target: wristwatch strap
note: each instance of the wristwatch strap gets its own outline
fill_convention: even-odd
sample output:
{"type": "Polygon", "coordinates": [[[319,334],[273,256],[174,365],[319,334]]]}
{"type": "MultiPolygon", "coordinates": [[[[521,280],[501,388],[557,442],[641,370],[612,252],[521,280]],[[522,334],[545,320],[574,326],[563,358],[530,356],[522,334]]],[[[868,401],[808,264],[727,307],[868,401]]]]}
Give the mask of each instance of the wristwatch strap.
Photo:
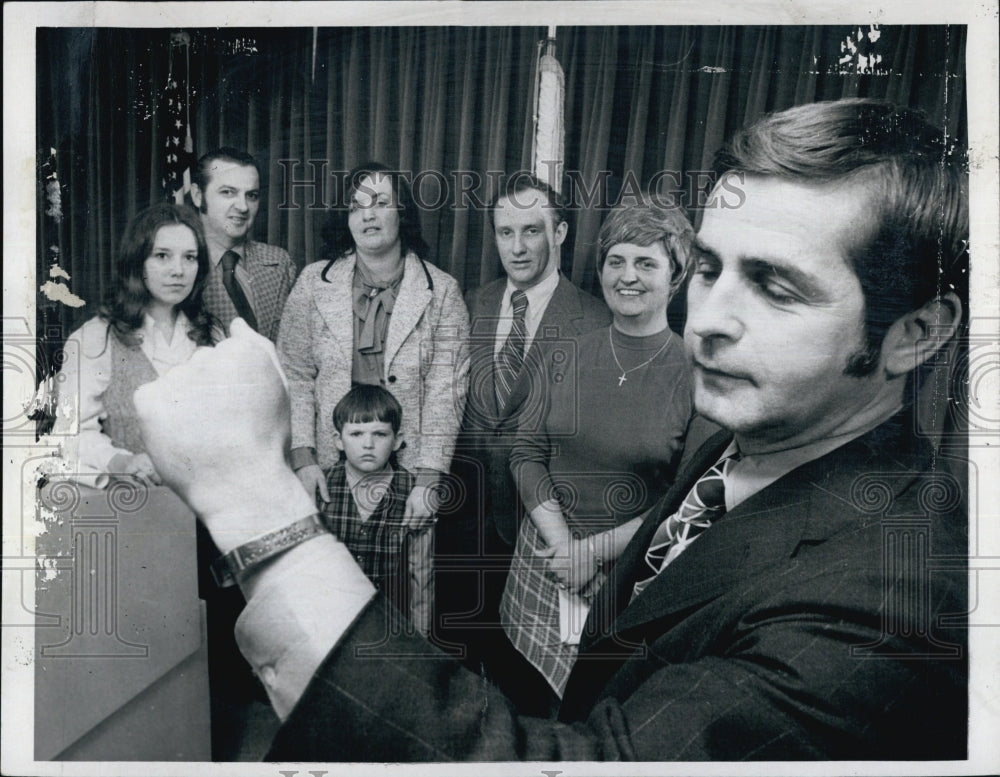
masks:
{"type": "Polygon", "coordinates": [[[232,550],[214,561],[211,565],[211,571],[216,582],[221,587],[233,586],[237,581],[237,575],[258,564],[290,549],[313,537],[328,532],[317,512],[305,518],[256,538],[232,550]]]}

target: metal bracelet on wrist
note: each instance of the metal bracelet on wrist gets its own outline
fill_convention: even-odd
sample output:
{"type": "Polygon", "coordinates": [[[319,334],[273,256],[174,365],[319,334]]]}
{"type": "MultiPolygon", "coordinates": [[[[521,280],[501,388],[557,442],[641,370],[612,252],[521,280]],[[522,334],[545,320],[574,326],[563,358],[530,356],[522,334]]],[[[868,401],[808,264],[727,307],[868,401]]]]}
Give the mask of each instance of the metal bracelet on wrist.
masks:
{"type": "Polygon", "coordinates": [[[238,575],[259,564],[327,531],[318,513],[314,514],[256,538],[230,551],[214,561],[211,565],[211,571],[216,582],[221,587],[228,587],[236,584],[238,575]]]}

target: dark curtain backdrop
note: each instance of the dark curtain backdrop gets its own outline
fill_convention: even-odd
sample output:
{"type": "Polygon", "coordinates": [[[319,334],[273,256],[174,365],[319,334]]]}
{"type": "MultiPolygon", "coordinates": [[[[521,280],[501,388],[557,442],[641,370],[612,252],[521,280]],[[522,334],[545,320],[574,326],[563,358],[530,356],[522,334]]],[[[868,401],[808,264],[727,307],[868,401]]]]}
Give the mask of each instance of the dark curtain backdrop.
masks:
{"type": "MultiPolygon", "coordinates": [[[[190,86],[195,156],[223,144],[247,149],[262,162],[264,195],[254,237],[286,247],[299,264],[320,260],[325,206],[337,197],[336,175],[371,157],[419,176],[422,201],[441,205],[423,210],[423,229],[435,262],[468,289],[500,276],[501,270],[484,208],[497,186],[492,173],[529,168],[531,151],[531,102],[537,46],[545,27],[442,28],[190,29],[190,86]],[[289,182],[320,179],[322,190],[289,182]],[[456,183],[470,190],[463,202],[456,183]]],[[[604,209],[622,193],[658,180],[662,191],[686,192],[686,206],[697,205],[698,171],[710,170],[712,153],[733,130],[763,113],[806,102],[850,96],[882,97],[922,109],[961,143],[966,138],[965,27],[932,26],[881,27],[872,35],[869,27],[571,27],[558,29],[558,55],[566,74],[566,193],[583,206],[573,212],[562,270],[585,289],[596,290],[594,243],[604,209]]],[[[171,30],[39,29],[37,41],[37,143],[40,159],[57,150],[63,221],[45,215],[44,186],[39,178],[38,284],[48,277],[55,245],[71,290],[91,304],[100,301],[114,282],[113,253],[127,221],[137,210],[162,197],[163,92],[167,80],[171,30]]],[[[73,309],[39,298],[39,332],[56,339],[93,310],[73,309]]],[[[175,69],[182,67],[181,49],[174,49],[175,69]]]]}

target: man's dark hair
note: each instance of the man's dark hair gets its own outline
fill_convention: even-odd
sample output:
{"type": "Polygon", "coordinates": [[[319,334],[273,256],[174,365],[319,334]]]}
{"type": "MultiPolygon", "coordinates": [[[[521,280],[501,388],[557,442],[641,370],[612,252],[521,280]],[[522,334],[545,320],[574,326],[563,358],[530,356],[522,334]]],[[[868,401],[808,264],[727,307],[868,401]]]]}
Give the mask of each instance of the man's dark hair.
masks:
{"type": "Polygon", "coordinates": [[[389,177],[399,212],[399,235],[402,254],[411,252],[423,260],[429,259],[430,249],[422,237],[418,207],[406,178],[398,171],[378,162],[369,161],[351,171],[347,179],[345,196],[340,199],[340,204],[331,210],[322,232],[328,263],[322,274],[325,281],[327,272],[334,261],[354,251],[356,246],[350,231],[348,220],[354,194],[361,189],[364,179],[379,176],[389,177]]]}
{"type": "Polygon", "coordinates": [[[550,208],[554,217],[553,228],[568,220],[566,209],[559,196],[550,186],[529,172],[522,170],[508,176],[490,206],[491,219],[500,200],[506,199],[518,206],[526,208],[531,207],[534,203],[534,198],[528,192],[535,191],[540,192],[545,198],[545,207],[550,208]]]}
{"type": "Polygon", "coordinates": [[[394,434],[398,433],[401,425],[402,417],[401,405],[391,392],[378,385],[361,384],[355,386],[338,402],[333,411],[333,423],[337,431],[341,432],[345,423],[366,423],[375,422],[390,423],[394,434]]]}
{"type": "Polygon", "coordinates": [[[224,161],[246,166],[253,166],[258,174],[258,178],[262,178],[260,166],[254,157],[246,152],[229,147],[221,147],[203,155],[198,161],[192,174],[192,180],[203,192],[210,182],[210,166],[217,161],[224,161]]]}
{"type": "Polygon", "coordinates": [[[949,145],[947,136],[918,112],[872,99],[848,99],[803,105],[766,116],[736,134],[715,157],[715,172],[776,177],[804,184],[856,184],[868,192],[870,223],[859,225],[859,236],[847,252],[865,297],[866,345],[848,363],[847,374],[861,377],[876,369],[885,332],[898,318],[948,291],[955,291],[963,302],[966,297],[968,232],[967,166],[964,152],[949,145]]]}

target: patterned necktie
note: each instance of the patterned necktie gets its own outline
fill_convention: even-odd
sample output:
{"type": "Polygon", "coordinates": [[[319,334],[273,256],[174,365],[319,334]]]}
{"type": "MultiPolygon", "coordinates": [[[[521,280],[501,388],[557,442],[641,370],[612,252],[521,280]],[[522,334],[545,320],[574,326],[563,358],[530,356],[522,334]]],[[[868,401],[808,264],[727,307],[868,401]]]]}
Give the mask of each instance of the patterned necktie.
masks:
{"type": "Polygon", "coordinates": [[[516,290],[510,295],[513,314],[511,329],[505,342],[497,355],[494,375],[495,389],[499,408],[503,409],[512,391],[522,366],[526,335],[525,317],[528,304],[528,299],[523,291],[516,290]]]}
{"type": "Polygon", "coordinates": [[[739,458],[738,452],[720,460],[699,479],[688,493],[676,512],[663,521],[654,534],[645,558],[650,575],[635,584],[632,595],[633,599],[645,589],[651,581],[708,527],[725,513],[725,480],[731,467],[739,458]]]}
{"type": "Polygon", "coordinates": [[[252,308],[235,276],[235,267],[240,258],[235,251],[226,251],[223,255],[221,260],[223,271],[222,277],[224,286],[236,309],[238,315],[244,319],[253,329],[257,330],[257,322],[252,308]]]}

